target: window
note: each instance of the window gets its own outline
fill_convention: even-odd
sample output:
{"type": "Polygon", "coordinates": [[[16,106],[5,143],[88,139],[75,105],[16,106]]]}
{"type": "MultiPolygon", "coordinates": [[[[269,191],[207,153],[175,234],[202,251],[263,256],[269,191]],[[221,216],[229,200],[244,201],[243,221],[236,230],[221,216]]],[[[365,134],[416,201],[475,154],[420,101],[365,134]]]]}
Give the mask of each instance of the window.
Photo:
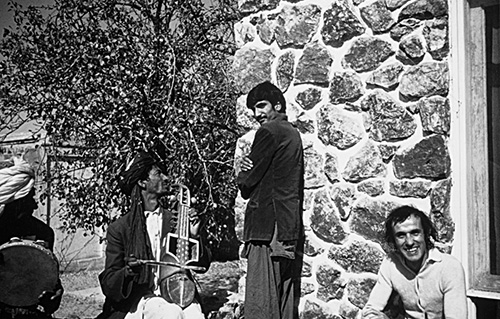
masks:
{"type": "Polygon", "coordinates": [[[467,276],[468,295],[470,299],[469,318],[500,318],[500,89],[499,85],[500,75],[499,69],[500,61],[500,0],[449,0],[450,64],[450,100],[453,112],[449,146],[452,157],[452,172],[453,184],[451,202],[452,217],[456,220],[457,230],[454,239],[453,253],[462,260],[467,276]]]}
{"type": "Polygon", "coordinates": [[[500,5],[495,5],[485,8],[485,21],[486,69],[486,97],[488,113],[488,143],[489,169],[490,200],[489,214],[490,222],[490,269],[492,274],[496,275],[500,275],[500,5]]]}
{"type": "MultiPolygon", "coordinates": [[[[452,80],[460,107],[460,128],[465,131],[461,140],[465,146],[457,146],[460,150],[463,161],[456,176],[464,176],[460,181],[461,193],[467,200],[458,200],[467,207],[460,207],[461,214],[466,216],[464,222],[468,240],[461,243],[465,247],[466,256],[462,256],[462,260],[466,260],[469,284],[468,296],[488,300],[500,300],[500,89],[499,85],[500,47],[500,0],[462,0],[454,4],[457,11],[463,13],[463,22],[458,18],[450,24],[450,31],[462,23],[463,34],[457,31],[452,56],[451,68],[459,69],[452,73],[452,80]]],[[[498,302],[493,301],[488,305],[497,308],[498,302]]],[[[478,302],[478,314],[482,311],[478,302]]]]}

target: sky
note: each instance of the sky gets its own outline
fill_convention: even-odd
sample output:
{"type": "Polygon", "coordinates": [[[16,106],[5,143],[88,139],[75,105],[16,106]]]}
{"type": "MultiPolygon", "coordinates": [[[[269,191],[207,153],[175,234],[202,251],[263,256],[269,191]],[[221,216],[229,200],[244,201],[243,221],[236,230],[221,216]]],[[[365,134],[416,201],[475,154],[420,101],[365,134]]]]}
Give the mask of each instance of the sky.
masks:
{"type": "MultiPolygon", "coordinates": [[[[13,13],[8,11],[9,7],[8,3],[9,4],[12,0],[4,0],[0,0],[0,38],[3,38],[4,29],[10,25],[13,26],[13,13]]],[[[53,4],[55,0],[13,0],[23,6],[23,8],[27,8],[30,5],[36,5],[34,6],[53,4]]],[[[213,4],[214,0],[203,0],[208,5],[213,4]]]]}
{"type": "MultiPolygon", "coordinates": [[[[3,38],[4,30],[6,28],[13,25],[13,13],[8,11],[9,5],[10,0],[0,0],[0,39],[3,38]]],[[[20,129],[13,133],[8,134],[8,136],[5,136],[6,132],[0,132],[0,141],[5,141],[21,139],[25,138],[27,132],[33,129],[33,123],[30,122],[23,125],[20,129]]],[[[17,3],[21,4],[26,9],[29,5],[45,5],[53,3],[53,0],[16,0],[17,3]]]]}
{"type": "MultiPolygon", "coordinates": [[[[5,28],[13,24],[13,13],[8,11],[10,6],[9,5],[10,0],[0,0],[0,37],[3,37],[4,29],[5,28]]],[[[30,5],[43,5],[52,4],[54,0],[15,0],[15,2],[20,3],[25,9],[30,5]]]]}

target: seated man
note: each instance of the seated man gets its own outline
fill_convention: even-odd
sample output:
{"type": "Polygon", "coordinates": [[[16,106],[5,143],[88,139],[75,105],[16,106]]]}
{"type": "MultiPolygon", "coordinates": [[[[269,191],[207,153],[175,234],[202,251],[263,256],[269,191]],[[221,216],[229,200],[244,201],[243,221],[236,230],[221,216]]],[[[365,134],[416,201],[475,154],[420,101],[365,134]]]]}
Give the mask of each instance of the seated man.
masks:
{"type": "MultiPolygon", "coordinates": [[[[0,170],[0,245],[7,243],[14,237],[25,240],[36,241],[44,247],[52,250],[54,245],[54,232],[52,228],[32,215],[34,211],[38,207],[34,198],[35,192],[33,188],[35,173],[33,167],[24,160],[16,160],[15,165],[8,165],[0,170]]],[[[51,318],[51,314],[59,308],[63,292],[63,288],[59,280],[51,291],[45,291],[40,295],[38,304],[27,307],[17,307],[0,302],[0,318],[51,318]]],[[[29,156],[33,156],[34,152],[28,152],[29,156]]],[[[3,290],[1,283],[0,284],[0,289],[3,290]]]]}
{"type": "Polygon", "coordinates": [[[362,317],[367,319],[384,318],[382,312],[387,305],[393,292],[397,293],[401,299],[404,310],[404,318],[467,318],[465,279],[464,271],[460,262],[452,256],[441,252],[435,248],[431,238],[435,240],[437,233],[434,226],[426,214],[411,206],[403,206],[392,211],[387,218],[385,225],[385,239],[395,250],[384,259],[379,270],[378,279],[362,312],[362,317]]]}
{"type": "MultiPolygon", "coordinates": [[[[171,210],[165,208],[160,205],[160,198],[168,193],[169,187],[167,178],[160,169],[155,160],[149,153],[140,152],[119,176],[119,184],[122,190],[127,196],[131,196],[130,211],[111,224],[107,231],[107,241],[105,269],[99,276],[101,287],[106,298],[103,311],[98,318],[204,318],[199,298],[195,298],[191,304],[183,309],[175,303],[171,303],[161,296],[157,281],[159,274],[158,267],[145,264],[139,260],[154,260],[159,261],[165,250],[165,240],[168,233],[175,230],[176,216],[171,210]]],[[[208,269],[210,261],[210,252],[200,243],[200,261],[194,264],[208,269]]],[[[198,238],[200,220],[196,217],[191,217],[189,230],[191,238],[198,238]]]]}
{"type": "Polygon", "coordinates": [[[55,237],[54,232],[50,226],[33,216],[32,215],[34,211],[38,206],[34,198],[35,194],[33,187],[28,194],[5,205],[3,212],[0,216],[0,244],[4,244],[14,237],[36,241],[42,240],[46,248],[53,250],[55,237]]]}

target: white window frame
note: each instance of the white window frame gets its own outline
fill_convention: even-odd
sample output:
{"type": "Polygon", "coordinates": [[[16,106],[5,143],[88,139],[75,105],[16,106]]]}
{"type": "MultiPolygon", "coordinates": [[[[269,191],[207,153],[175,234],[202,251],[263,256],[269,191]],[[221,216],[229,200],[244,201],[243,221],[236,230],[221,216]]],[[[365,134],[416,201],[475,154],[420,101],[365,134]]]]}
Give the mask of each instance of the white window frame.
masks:
{"type": "Polygon", "coordinates": [[[483,6],[499,4],[500,0],[450,0],[449,4],[450,46],[450,101],[452,106],[452,125],[450,137],[450,152],[452,156],[452,176],[454,183],[451,196],[451,211],[457,225],[453,254],[461,260],[466,270],[468,292],[468,296],[490,299],[500,300],[500,275],[490,275],[489,220],[488,153],[487,142],[486,78],[485,47],[485,16],[483,6]]]}

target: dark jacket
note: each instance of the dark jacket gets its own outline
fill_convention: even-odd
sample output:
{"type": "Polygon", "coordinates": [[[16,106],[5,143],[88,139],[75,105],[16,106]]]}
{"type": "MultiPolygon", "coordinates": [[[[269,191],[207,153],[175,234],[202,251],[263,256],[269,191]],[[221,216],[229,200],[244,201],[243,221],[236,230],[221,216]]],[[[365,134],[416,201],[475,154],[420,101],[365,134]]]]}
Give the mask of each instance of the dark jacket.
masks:
{"type": "Polygon", "coordinates": [[[272,120],[262,125],[256,133],[249,157],[253,161],[253,166],[251,170],[239,173],[237,180],[243,198],[248,200],[244,223],[244,241],[271,241],[275,225],[277,223],[277,241],[297,240],[300,236],[302,227],[303,172],[303,149],[300,134],[287,120],[286,115],[280,113],[272,120]]]}
{"type": "MultiPolygon", "coordinates": [[[[148,284],[139,284],[133,280],[133,277],[125,277],[125,249],[130,241],[131,230],[132,214],[128,213],[117,220],[110,225],[107,231],[107,240],[105,269],[99,276],[102,291],[106,298],[102,314],[97,318],[114,318],[121,319],[134,308],[142,297],[153,293],[154,287],[154,278],[151,270],[148,284]]],[[[162,209],[163,219],[162,234],[167,234],[173,230],[172,214],[170,211],[162,209]]],[[[210,262],[210,254],[204,245],[200,243],[200,261],[195,265],[202,265],[208,269],[210,262]]]]}

